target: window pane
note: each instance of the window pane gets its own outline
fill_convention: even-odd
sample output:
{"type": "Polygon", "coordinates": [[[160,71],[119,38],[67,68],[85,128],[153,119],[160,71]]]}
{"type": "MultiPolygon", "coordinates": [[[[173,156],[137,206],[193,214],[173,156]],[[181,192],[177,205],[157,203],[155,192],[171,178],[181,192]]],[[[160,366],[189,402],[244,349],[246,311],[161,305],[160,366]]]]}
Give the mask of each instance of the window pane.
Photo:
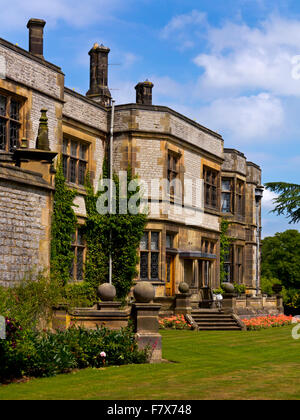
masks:
{"type": "Polygon", "coordinates": [[[229,193],[222,193],[221,207],[221,211],[225,213],[229,213],[231,210],[231,194],[229,193]]]}
{"type": "Polygon", "coordinates": [[[0,118],[0,150],[5,150],[6,140],[6,121],[0,118]]]}
{"type": "Polygon", "coordinates": [[[10,107],[10,118],[11,118],[15,120],[19,120],[19,116],[20,104],[16,101],[12,99],[11,98],[10,107]]]}
{"type": "Polygon", "coordinates": [[[63,152],[64,154],[68,154],[68,140],[64,139],[63,142],[63,152]]]}
{"type": "Polygon", "coordinates": [[[80,146],[80,156],[79,156],[80,158],[85,160],[86,158],[86,156],[87,146],[82,144],[80,146]]]}
{"type": "Polygon", "coordinates": [[[67,156],[63,156],[63,171],[65,179],[68,180],[67,168],[68,160],[67,156]]]}
{"type": "Polygon", "coordinates": [[[159,253],[151,253],[151,279],[158,279],[159,270],[158,269],[159,253]]]}
{"type": "Polygon", "coordinates": [[[143,250],[147,250],[148,248],[148,232],[145,232],[143,235],[143,236],[140,243],[140,249],[143,250]]]}
{"type": "Polygon", "coordinates": [[[143,279],[148,279],[148,252],[141,252],[140,257],[140,278],[143,279]]]}
{"type": "Polygon", "coordinates": [[[6,104],[7,102],[6,97],[2,96],[0,96],[0,115],[5,116],[6,116],[6,104]]]}
{"type": "Polygon", "coordinates": [[[81,229],[78,229],[77,238],[77,244],[80,245],[84,245],[84,238],[83,233],[81,229]]]}
{"type": "Polygon", "coordinates": [[[168,234],[166,236],[166,248],[173,248],[173,236],[168,234]]]}
{"type": "Polygon", "coordinates": [[[86,162],[79,161],[79,171],[78,180],[78,184],[83,185],[84,185],[85,181],[86,169],[86,162]]]}
{"type": "Polygon", "coordinates": [[[157,232],[152,232],[151,235],[151,250],[158,250],[159,248],[159,233],[157,232]]]}
{"type": "Polygon", "coordinates": [[[70,169],[69,178],[70,182],[75,183],[76,183],[76,162],[78,162],[74,159],[70,158],[70,166],[69,171],[70,169]]]}
{"type": "Polygon", "coordinates": [[[83,248],[77,248],[77,279],[78,281],[82,281],[83,279],[83,266],[84,268],[83,262],[83,258],[84,252],[83,248]]]}
{"type": "Polygon", "coordinates": [[[222,191],[230,192],[231,190],[231,181],[229,180],[222,180],[222,191]]]}
{"type": "Polygon", "coordinates": [[[77,157],[77,143],[73,142],[71,142],[71,155],[75,157],[77,157]]]}
{"type": "Polygon", "coordinates": [[[14,122],[10,121],[10,151],[14,151],[18,146],[19,142],[19,124],[14,122]]]}

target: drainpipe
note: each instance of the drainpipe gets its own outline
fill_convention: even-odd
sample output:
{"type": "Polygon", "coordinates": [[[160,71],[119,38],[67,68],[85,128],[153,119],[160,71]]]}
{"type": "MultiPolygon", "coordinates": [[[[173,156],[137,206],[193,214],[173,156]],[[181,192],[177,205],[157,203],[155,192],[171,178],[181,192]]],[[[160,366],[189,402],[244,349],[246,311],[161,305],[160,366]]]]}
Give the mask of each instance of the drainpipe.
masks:
{"type": "Polygon", "coordinates": [[[259,269],[260,269],[259,265],[260,257],[259,259],[260,251],[260,222],[259,218],[260,210],[260,205],[263,195],[264,188],[262,186],[258,186],[255,190],[256,215],[256,221],[257,229],[256,240],[257,244],[256,251],[256,296],[260,295],[259,294],[260,286],[260,280],[259,282],[260,276],[259,269]]]}
{"type": "MultiPolygon", "coordinates": [[[[114,125],[114,120],[115,102],[116,101],[112,100],[111,117],[110,134],[109,155],[109,209],[109,214],[112,214],[113,208],[113,147],[114,125]]],[[[109,284],[112,284],[112,255],[110,251],[109,258],[109,284]]],[[[112,241],[112,232],[110,232],[110,244],[112,241]]]]}

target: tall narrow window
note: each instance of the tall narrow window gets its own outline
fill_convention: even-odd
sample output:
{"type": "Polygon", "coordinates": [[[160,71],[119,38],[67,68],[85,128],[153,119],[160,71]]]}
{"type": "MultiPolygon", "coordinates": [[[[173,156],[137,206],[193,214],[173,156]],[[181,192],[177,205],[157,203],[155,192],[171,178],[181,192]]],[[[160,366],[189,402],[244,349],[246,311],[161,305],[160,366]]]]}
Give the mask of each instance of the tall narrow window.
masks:
{"type": "Polygon", "coordinates": [[[204,202],[206,207],[209,207],[214,209],[218,209],[219,206],[218,191],[219,176],[219,172],[207,167],[203,168],[204,190],[204,202]]]}
{"type": "Polygon", "coordinates": [[[21,124],[21,118],[20,114],[21,107],[21,103],[17,100],[11,96],[0,95],[0,151],[12,152],[19,147],[20,134],[21,124]]]}
{"type": "Polygon", "coordinates": [[[227,282],[233,282],[233,247],[231,246],[229,247],[228,248],[226,254],[225,252],[224,263],[225,278],[224,281],[227,282]]]}
{"type": "Polygon", "coordinates": [[[244,196],[245,190],[245,182],[240,180],[237,180],[236,189],[236,210],[238,215],[243,216],[245,215],[245,194],[244,196]]]}
{"type": "Polygon", "coordinates": [[[176,185],[178,181],[179,183],[179,176],[178,178],[179,172],[179,156],[174,153],[169,152],[168,155],[168,172],[169,190],[169,194],[173,196],[179,191],[176,191],[176,185]]]}
{"type": "Polygon", "coordinates": [[[85,250],[86,248],[84,239],[82,233],[82,229],[78,228],[75,233],[73,237],[72,250],[74,254],[74,257],[73,262],[71,267],[70,276],[71,280],[76,281],[82,281],[84,277],[84,266],[85,250]]]}
{"type": "Polygon", "coordinates": [[[233,212],[232,205],[232,181],[229,179],[224,179],[223,177],[222,182],[222,186],[221,205],[221,211],[224,213],[231,213],[233,212]]]}
{"type": "Polygon", "coordinates": [[[159,273],[160,251],[160,236],[159,232],[148,231],[144,233],[144,234],[140,243],[140,276],[141,280],[159,280],[159,273]]]}
{"type": "Polygon", "coordinates": [[[63,143],[63,165],[64,175],[67,181],[75,184],[83,186],[85,182],[85,178],[87,170],[88,156],[88,147],[86,144],[66,138],[64,138],[63,143]]]}
{"type": "Polygon", "coordinates": [[[243,282],[243,247],[239,246],[237,246],[236,249],[236,254],[237,278],[237,282],[238,284],[242,284],[243,282]]]}

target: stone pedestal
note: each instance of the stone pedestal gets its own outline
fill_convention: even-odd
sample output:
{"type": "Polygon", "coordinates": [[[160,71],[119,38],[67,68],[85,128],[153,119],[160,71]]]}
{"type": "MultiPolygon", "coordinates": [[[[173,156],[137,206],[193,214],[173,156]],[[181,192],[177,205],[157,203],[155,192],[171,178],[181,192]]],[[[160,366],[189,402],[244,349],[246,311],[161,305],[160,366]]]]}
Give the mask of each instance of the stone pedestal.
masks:
{"type": "Polygon", "coordinates": [[[223,295],[222,306],[222,310],[227,313],[234,313],[236,310],[236,297],[234,294],[230,293],[226,293],[223,295]]]}
{"type": "Polygon", "coordinates": [[[284,313],[284,311],[283,300],[282,295],[277,295],[276,297],[277,309],[279,313],[284,313]]]}
{"type": "Polygon", "coordinates": [[[116,302],[112,301],[111,302],[107,301],[105,302],[101,302],[97,304],[97,306],[98,310],[103,311],[118,311],[120,308],[121,304],[120,302],[116,302]]]}
{"type": "Polygon", "coordinates": [[[150,363],[156,363],[161,362],[162,356],[162,341],[161,336],[158,331],[159,331],[159,324],[158,320],[159,312],[161,305],[154,304],[148,303],[136,303],[132,305],[132,317],[134,322],[136,335],[136,339],[138,344],[139,349],[144,349],[149,346],[150,356],[150,363]]]}
{"type": "Polygon", "coordinates": [[[176,299],[175,314],[181,314],[185,315],[187,314],[191,314],[192,309],[191,304],[191,293],[179,293],[181,294],[176,294],[176,299]]]}

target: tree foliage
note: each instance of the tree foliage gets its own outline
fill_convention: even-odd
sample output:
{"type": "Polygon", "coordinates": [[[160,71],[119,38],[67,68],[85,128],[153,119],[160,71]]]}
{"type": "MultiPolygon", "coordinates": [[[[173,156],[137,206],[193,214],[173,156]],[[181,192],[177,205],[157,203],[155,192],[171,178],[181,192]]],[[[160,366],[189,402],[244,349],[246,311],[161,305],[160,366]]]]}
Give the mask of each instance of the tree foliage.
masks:
{"type": "Polygon", "coordinates": [[[300,232],[297,230],[288,230],[281,233],[276,233],[274,237],[267,237],[262,240],[261,251],[262,259],[261,268],[262,280],[264,288],[264,291],[270,293],[271,288],[274,283],[281,283],[284,287],[284,293],[283,293],[285,304],[292,307],[300,307],[300,232]]]}
{"type": "Polygon", "coordinates": [[[274,192],[280,195],[274,200],[275,207],[272,212],[278,215],[286,215],[287,218],[290,219],[289,223],[296,223],[300,221],[300,185],[282,182],[273,182],[265,184],[266,188],[273,192],[274,192]]]}

